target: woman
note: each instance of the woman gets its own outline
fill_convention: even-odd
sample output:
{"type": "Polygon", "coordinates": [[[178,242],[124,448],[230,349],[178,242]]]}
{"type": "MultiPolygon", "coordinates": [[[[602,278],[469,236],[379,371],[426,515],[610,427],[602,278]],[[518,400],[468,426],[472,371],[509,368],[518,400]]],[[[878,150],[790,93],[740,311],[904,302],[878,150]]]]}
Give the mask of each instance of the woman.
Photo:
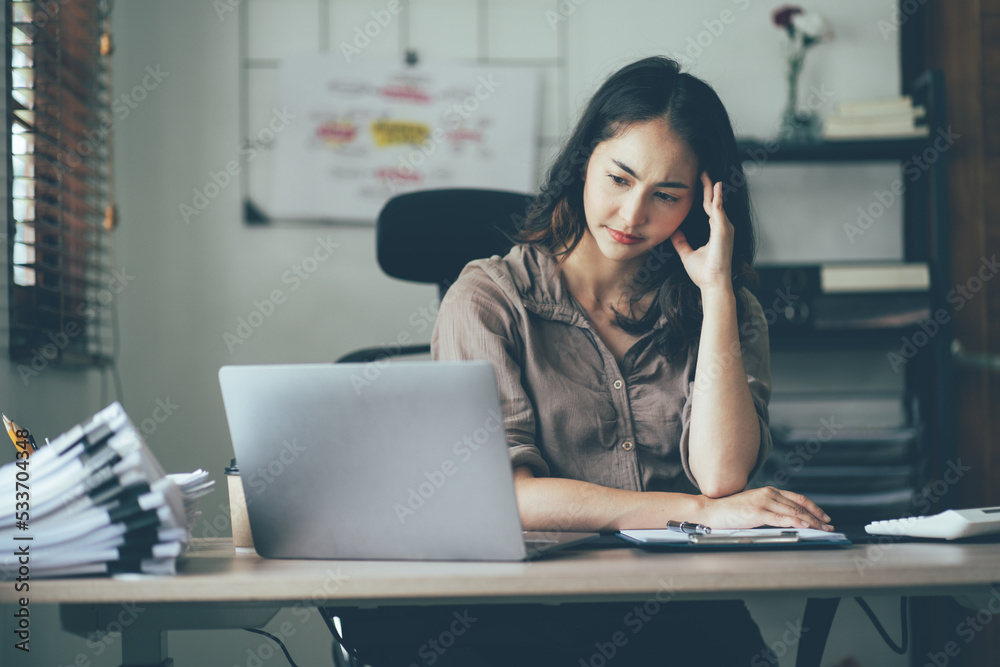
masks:
{"type": "MultiPolygon", "coordinates": [[[[691,521],[717,528],[772,526],[831,529],[828,516],[805,496],[771,488],[746,489],[772,448],[766,408],[770,393],[767,327],[760,305],[745,287],[756,277],[751,268],[754,244],[749,198],[731,123],[721,101],[707,84],[680,70],[674,61],[658,56],[635,62],[612,75],[593,96],[525,219],[519,243],[505,256],[471,262],[443,299],[432,340],[432,355],[443,360],[484,359],[496,369],[523,528],[589,531],[663,527],[668,520],[691,521]]],[[[635,604],[473,609],[472,616],[485,619],[436,664],[547,664],[586,665],[611,659],[596,653],[616,631],[624,631],[625,645],[616,646],[615,664],[777,665],[742,602],[671,602],[636,630],[629,622],[635,604]],[[485,646],[494,646],[495,663],[464,653],[485,646]]],[[[417,640],[436,626],[431,618],[391,660],[422,665],[417,640]]],[[[450,610],[430,613],[443,624],[450,610]]]]}
{"type": "Polygon", "coordinates": [[[520,243],[506,257],[471,262],[442,301],[431,349],[437,359],[487,359],[497,371],[523,524],[526,529],[601,530],[663,527],[667,520],[687,520],[723,529],[764,525],[829,529],[829,517],[804,496],[771,488],[744,490],[771,450],[766,407],[770,394],[767,326],[760,306],[749,290],[754,240],[746,181],[728,115],[713,89],[663,57],[641,59],[612,75],[592,98],[525,221],[520,243]]]}

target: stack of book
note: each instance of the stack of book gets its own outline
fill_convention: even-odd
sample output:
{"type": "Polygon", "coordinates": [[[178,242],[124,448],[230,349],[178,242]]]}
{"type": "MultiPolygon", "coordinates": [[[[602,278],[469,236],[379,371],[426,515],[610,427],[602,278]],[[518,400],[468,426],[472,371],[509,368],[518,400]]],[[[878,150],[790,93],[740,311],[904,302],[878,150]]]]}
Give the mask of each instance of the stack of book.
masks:
{"type": "Polygon", "coordinates": [[[0,542],[15,546],[0,557],[0,577],[14,577],[28,572],[32,578],[131,572],[158,574],[175,574],[177,558],[188,549],[193,522],[198,516],[197,499],[211,491],[214,483],[203,470],[181,475],[167,475],[120,404],[116,402],[25,458],[21,458],[0,468],[0,483],[8,500],[0,508],[0,542]]]}
{"type": "Polygon", "coordinates": [[[920,137],[929,135],[929,127],[924,123],[926,112],[924,106],[914,106],[909,96],[901,96],[895,98],[839,103],[835,113],[824,121],[822,133],[823,138],[829,140],[843,140],[920,137]]]}

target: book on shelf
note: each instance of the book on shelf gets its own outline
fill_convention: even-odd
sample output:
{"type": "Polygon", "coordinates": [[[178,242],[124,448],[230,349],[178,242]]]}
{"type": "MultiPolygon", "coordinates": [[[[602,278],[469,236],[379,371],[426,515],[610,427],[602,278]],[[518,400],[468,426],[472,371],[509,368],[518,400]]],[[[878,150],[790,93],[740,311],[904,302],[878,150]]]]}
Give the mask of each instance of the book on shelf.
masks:
{"type": "Polygon", "coordinates": [[[845,127],[835,123],[833,124],[825,124],[822,131],[822,138],[829,140],[885,139],[897,139],[926,137],[930,135],[929,127],[925,125],[911,127],[904,124],[885,124],[875,123],[863,125],[845,127]]]}
{"type": "Polygon", "coordinates": [[[926,291],[930,289],[930,272],[927,264],[918,262],[910,263],[900,263],[860,263],[826,264],[820,266],[820,290],[825,294],[840,293],[914,291],[926,291]]]}
{"type": "Polygon", "coordinates": [[[197,499],[213,490],[214,483],[203,470],[177,475],[167,475],[120,404],[116,402],[97,413],[87,422],[79,424],[30,455],[0,467],[0,482],[11,496],[0,509],[0,541],[16,547],[0,557],[0,576],[13,578],[26,569],[33,578],[131,572],[155,574],[175,574],[177,558],[188,550],[191,527],[200,514],[197,499]],[[26,491],[21,505],[16,504],[16,490],[26,491]]]}
{"type": "Polygon", "coordinates": [[[922,137],[930,135],[927,124],[922,124],[926,116],[926,107],[913,104],[909,95],[891,98],[841,103],[837,107],[835,113],[824,120],[822,131],[823,138],[833,140],[922,137]]]}
{"type": "Polygon", "coordinates": [[[901,95],[865,100],[847,101],[838,103],[835,107],[836,115],[843,117],[866,117],[882,115],[889,115],[903,113],[915,108],[911,97],[907,95],[901,95]]]}

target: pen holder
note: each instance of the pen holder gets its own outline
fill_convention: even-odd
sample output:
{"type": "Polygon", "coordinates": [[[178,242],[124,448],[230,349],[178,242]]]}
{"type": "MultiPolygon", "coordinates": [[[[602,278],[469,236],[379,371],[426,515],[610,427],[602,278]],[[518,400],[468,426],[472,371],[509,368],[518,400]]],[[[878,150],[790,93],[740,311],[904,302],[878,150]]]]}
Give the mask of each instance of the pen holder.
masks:
{"type": "Polygon", "coordinates": [[[224,469],[227,476],[233,543],[237,552],[254,552],[254,547],[242,481],[236,459],[234,458],[229,466],[224,469]]]}

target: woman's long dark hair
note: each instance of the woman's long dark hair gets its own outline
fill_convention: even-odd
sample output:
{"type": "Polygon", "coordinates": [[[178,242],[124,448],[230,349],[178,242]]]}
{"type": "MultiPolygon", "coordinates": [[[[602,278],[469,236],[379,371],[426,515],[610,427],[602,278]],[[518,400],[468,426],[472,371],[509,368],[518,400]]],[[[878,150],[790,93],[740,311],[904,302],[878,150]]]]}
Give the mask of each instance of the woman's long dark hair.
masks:
{"type": "MultiPolygon", "coordinates": [[[[567,143],[556,158],[538,195],[523,220],[518,240],[558,256],[561,264],[587,232],[583,201],[583,177],[591,154],[598,143],[615,137],[634,124],[663,118],[699,159],[693,205],[680,228],[694,249],[708,242],[709,224],[702,203],[700,172],[706,171],[713,182],[722,181],[724,209],[735,230],[731,277],[737,298],[737,318],[742,323],[746,305],[739,288],[756,285],[757,277],[751,266],[756,248],[750,200],[742,164],[729,117],[719,97],[707,83],[689,74],[681,72],[677,61],[659,56],[633,62],[610,76],[591,99],[567,143]]],[[[631,294],[629,313],[616,313],[615,324],[630,334],[639,335],[652,331],[662,315],[666,315],[666,325],[655,332],[654,341],[659,351],[669,357],[684,351],[700,332],[703,315],[700,290],[688,276],[669,238],[647,254],[647,262],[635,272],[625,290],[631,294]],[[653,305],[640,315],[634,314],[637,303],[654,291],[653,305]]]]}

